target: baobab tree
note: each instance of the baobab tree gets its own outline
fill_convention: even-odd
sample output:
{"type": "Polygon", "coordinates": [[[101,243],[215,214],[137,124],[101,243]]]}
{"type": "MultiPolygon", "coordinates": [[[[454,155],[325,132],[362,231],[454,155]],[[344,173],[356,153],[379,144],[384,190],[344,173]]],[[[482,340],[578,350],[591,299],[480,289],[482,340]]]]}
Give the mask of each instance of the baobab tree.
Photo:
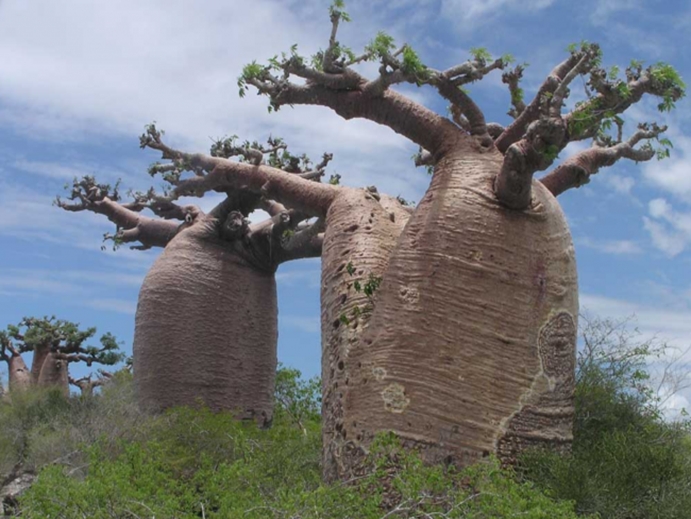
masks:
{"type": "Polygon", "coordinates": [[[83,397],[90,397],[94,395],[94,388],[101,387],[113,378],[113,374],[107,371],[100,369],[98,371],[98,375],[95,379],[92,374],[76,379],[72,377],[68,377],[69,384],[79,388],[83,397]]]}
{"type": "Polygon", "coordinates": [[[42,319],[34,318],[23,318],[18,325],[9,325],[6,330],[0,331],[0,359],[8,364],[10,394],[33,387],[56,388],[65,395],[69,395],[69,367],[71,363],[81,362],[90,367],[94,364],[113,365],[121,361],[124,357],[114,336],[107,332],[99,338],[100,346],[84,344],[96,334],[96,328],[79,329],[79,324],[47,317],[42,319]],[[22,356],[26,353],[32,353],[31,369],[28,368],[22,356]]]}
{"type": "MultiPolygon", "coordinates": [[[[116,233],[104,236],[117,246],[132,242],[135,249],[164,248],[145,278],[140,292],[135,320],[134,353],[134,379],[139,401],[152,409],[202,403],[215,410],[233,410],[242,418],[253,418],[262,424],[268,424],[272,418],[277,340],[277,309],[275,271],[281,263],[299,258],[320,256],[323,221],[311,219],[300,210],[277,202],[261,193],[237,186],[195,191],[196,197],[213,190],[224,194],[224,199],[206,215],[198,206],[180,204],[174,187],[185,170],[202,172],[182,158],[166,157],[175,159],[169,164],[153,164],[148,173],[162,176],[166,184],[163,191],[132,192],[132,201],[123,201],[118,185],[99,184],[92,176],[74,180],[69,201],[57,199],[56,204],[67,211],[88,211],[106,216],[117,228],[116,233]],[[269,218],[258,223],[250,223],[247,217],[258,208],[267,211],[269,218]],[[153,216],[142,214],[147,209],[153,216]]],[[[248,142],[240,143],[235,136],[215,141],[210,152],[214,157],[238,158],[247,169],[266,163],[304,182],[315,183],[321,179],[332,156],[327,154],[315,165],[305,156],[291,155],[282,139],[269,138],[266,145],[248,142]]],[[[161,138],[161,133],[151,124],[142,137],[142,148],[161,138]]]]}
{"type": "Polygon", "coordinates": [[[424,65],[413,49],[380,32],[359,56],[337,41],[339,25],[348,19],[339,0],[330,8],[331,34],[326,49],[308,59],[297,54],[297,47],[265,64],[247,64],[238,82],[241,95],[251,88],[268,97],[270,110],[304,104],[327,106],[345,119],[362,118],[387,126],[421,147],[415,162],[432,170],[431,184],[412,214],[376,192],[308,182],[266,166],[242,164],[172,149],[152,130],[144,145],[162,152],[165,158],[184,162],[196,175],[178,179],[173,191],[179,196],[240,186],[325,220],[322,252],[322,350],[324,469],[326,479],[348,478],[359,471],[370,440],[380,431],[393,431],[405,445],[419,450],[427,461],[463,465],[494,452],[507,464],[525,447],[538,445],[567,448],[572,438],[574,363],[578,308],[577,273],[570,232],[556,196],[587,183],[592,175],[624,158],[639,162],[667,155],[670,144],[662,135],[666,127],[644,122],[631,132],[626,132],[621,114],[648,94],[660,99],[659,110],[668,112],[684,94],[684,83],[670,65],[633,62],[623,71],[602,69],[600,46],[588,43],[570,47],[567,58],[553,69],[528,102],[520,86],[524,66],[510,67],[510,56],[494,59],[483,49],[475,49],[467,61],[440,71],[424,65]],[[463,87],[501,69],[510,94],[512,122],[506,126],[486,121],[483,112],[463,87]],[[390,88],[405,83],[431,87],[451,105],[448,116],[437,113],[390,88]],[[583,76],[587,97],[567,110],[571,84],[583,76]],[[556,165],[557,158],[569,143],[590,141],[591,146],[556,165]],[[379,62],[379,75],[369,80],[354,69],[363,61],[379,62]]]}

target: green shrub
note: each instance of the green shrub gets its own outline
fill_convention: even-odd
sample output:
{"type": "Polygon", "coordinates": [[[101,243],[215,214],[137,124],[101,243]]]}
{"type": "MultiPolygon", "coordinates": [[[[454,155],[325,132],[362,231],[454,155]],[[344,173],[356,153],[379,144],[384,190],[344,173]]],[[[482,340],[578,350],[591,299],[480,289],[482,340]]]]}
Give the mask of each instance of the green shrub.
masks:
{"type": "Polygon", "coordinates": [[[369,459],[372,471],[349,485],[322,485],[320,478],[320,445],[317,428],[305,435],[301,428],[286,422],[278,422],[270,430],[260,430],[250,423],[240,423],[224,413],[215,414],[205,410],[180,409],[171,412],[151,430],[147,440],[123,442],[117,454],[103,451],[99,445],[90,448],[90,467],[83,480],[68,476],[63,467],[53,466],[42,471],[38,481],[21,501],[24,518],[68,518],[86,516],[97,519],[115,517],[236,518],[260,519],[271,518],[346,518],[379,519],[383,517],[414,518],[511,517],[563,519],[576,517],[570,503],[552,501],[529,484],[520,484],[508,473],[501,470],[496,462],[486,463],[461,472],[442,466],[426,467],[416,454],[403,451],[394,440],[383,436],[373,447],[369,459]]]}
{"type": "Polygon", "coordinates": [[[72,448],[77,441],[79,454],[45,466],[31,489],[21,499],[22,518],[110,518],[114,517],[217,518],[330,518],[412,518],[511,517],[575,519],[572,503],[551,500],[529,483],[519,483],[493,461],[461,472],[445,466],[427,467],[416,454],[403,451],[394,437],[382,436],[372,446],[367,459],[368,473],[348,484],[324,485],[321,481],[321,436],[318,380],[301,381],[299,371],[282,368],[278,374],[277,407],[272,428],[261,430],[254,423],[235,420],[230,413],[214,413],[206,409],[177,408],[154,418],[132,410],[131,385],[127,379],[105,387],[102,395],[89,399],[72,398],[32,423],[29,444],[37,441],[39,430],[46,434],[46,422],[54,434],[72,448]],[[103,417],[105,411],[118,418],[103,417]]]}
{"type": "Polygon", "coordinates": [[[77,467],[85,464],[84,449],[98,440],[111,443],[123,438],[134,439],[145,434],[153,420],[138,409],[134,399],[131,373],[123,371],[116,373],[112,381],[102,388],[102,394],[91,397],[64,397],[59,391],[40,388],[35,388],[13,393],[8,401],[0,404],[0,476],[9,473],[16,464],[21,463],[24,471],[36,471],[48,464],[57,463],[77,467]]]}
{"type": "Polygon", "coordinates": [[[533,481],[553,498],[574,501],[579,513],[599,513],[601,517],[614,519],[661,518],[690,518],[691,504],[691,450],[688,421],[665,422],[660,405],[660,397],[653,389],[649,366],[652,359],[664,358],[667,346],[650,341],[639,341],[634,333],[629,332],[619,323],[586,320],[584,332],[584,346],[579,352],[577,362],[576,413],[572,454],[563,457],[549,452],[532,452],[524,456],[522,466],[524,477],[533,481]]]}

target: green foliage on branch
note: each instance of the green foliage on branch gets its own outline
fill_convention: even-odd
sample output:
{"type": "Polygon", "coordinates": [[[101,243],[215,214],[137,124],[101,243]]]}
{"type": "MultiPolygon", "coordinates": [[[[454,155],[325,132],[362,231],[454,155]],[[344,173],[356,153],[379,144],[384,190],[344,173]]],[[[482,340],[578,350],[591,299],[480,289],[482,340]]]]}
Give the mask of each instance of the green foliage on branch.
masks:
{"type": "Polygon", "coordinates": [[[99,338],[100,346],[83,344],[96,334],[97,329],[92,327],[81,330],[78,323],[57,319],[53,316],[43,318],[25,317],[16,325],[9,325],[5,331],[0,331],[0,342],[12,341],[19,353],[32,352],[40,348],[45,348],[55,353],[67,356],[69,360],[82,361],[90,365],[96,363],[110,366],[116,364],[124,359],[124,354],[118,350],[120,345],[115,337],[110,333],[106,333],[99,338]]]}
{"type": "Polygon", "coordinates": [[[379,31],[375,37],[365,48],[365,52],[371,56],[380,59],[382,59],[390,54],[395,48],[395,42],[393,37],[382,31],[379,31]]]}

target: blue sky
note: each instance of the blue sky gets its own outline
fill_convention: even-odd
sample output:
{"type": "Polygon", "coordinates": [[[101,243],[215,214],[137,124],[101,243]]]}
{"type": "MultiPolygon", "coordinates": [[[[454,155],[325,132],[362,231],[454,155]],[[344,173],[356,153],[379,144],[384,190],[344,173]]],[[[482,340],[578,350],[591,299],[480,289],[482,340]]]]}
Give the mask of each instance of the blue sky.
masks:
{"type": "MultiPolygon", "coordinates": [[[[207,151],[212,138],[235,134],[251,140],[283,136],[294,151],[318,157],[326,150],[335,154],[330,171],[342,174],[344,183],[356,186],[377,185],[381,191],[419,201],[430,178],[409,161],[416,147],[388,129],[366,121],[344,121],[324,107],[296,107],[268,115],[264,97],[238,98],[236,81],[243,65],[255,59],[264,60],[298,42],[301,53],[309,54],[326,45],[330,29],[326,1],[120,0],[114,3],[79,0],[0,0],[0,327],[26,315],[53,315],[117,334],[131,352],[136,297],[142,278],[159,251],[100,251],[102,233],[114,230],[104,219],[92,214],[68,214],[50,205],[74,175],[95,174],[101,182],[122,179],[123,187],[146,188],[152,184],[145,167],[159,157],[137,146],[144,125],[155,119],[173,144],[191,151],[207,151]]],[[[601,316],[619,318],[635,314],[645,335],[655,334],[680,347],[691,343],[691,103],[683,99],[674,114],[662,116],[651,99],[630,110],[629,131],[641,120],[667,123],[675,146],[671,160],[636,165],[627,161],[600,172],[589,185],[559,197],[571,225],[577,252],[582,308],[601,316]]],[[[605,64],[626,66],[633,57],[651,64],[662,60],[672,63],[688,81],[691,77],[691,58],[684,56],[691,30],[691,5],[684,1],[442,0],[390,0],[385,2],[352,0],[346,6],[354,21],[341,27],[339,40],[358,51],[381,29],[414,46],[426,64],[440,69],[467,60],[470,47],[485,47],[496,55],[510,53],[528,65],[523,84],[528,100],[548,71],[566,56],[566,45],[583,40],[600,42],[605,64]]],[[[319,260],[309,260],[282,266],[279,271],[279,359],[311,376],[319,373],[319,260]]],[[[469,89],[491,122],[508,123],[509,94],[497,72],[469,89]]],[[[446,106],[430,89],[403,88],[405,93],[441,113],[446,106]]],[[[213,206],[218,199],[195,200],[204,210],[213,206]]],[[[687,405],[691,394],[684,394],[674,402],[687,405]]]]}

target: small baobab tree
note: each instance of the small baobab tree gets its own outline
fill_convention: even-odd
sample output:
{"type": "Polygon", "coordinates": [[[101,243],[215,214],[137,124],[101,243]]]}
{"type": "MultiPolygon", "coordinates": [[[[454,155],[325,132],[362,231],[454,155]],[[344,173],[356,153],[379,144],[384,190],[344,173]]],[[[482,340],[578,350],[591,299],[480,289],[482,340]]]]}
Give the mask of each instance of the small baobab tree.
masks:
{"type": "Polygon", "coordinates": [[[96,328],[79,329],[79,325],[68,321],[45,317],[43,319],[33,318],[23,318],[18,325],[9,325],[6,330],[0,331],[0,359],[8,364],[10,394],[33,387],[55,388],[67,395],[69,391],[69,364],[80,362],[90,367],[94,364],[113,365],[121,361],[124,357],[114,336],[107,332],[99,338],[100,346],[85,344],[96,334],[96,328]],[[32,353],[31,369],[27,367],[22,355],[32,353]]]}
{"type": "MultiPolygon", "coordinates": [[[[161,175],[165,182],[163,191],[132,192],[130,201],[123,200],[118,185],[99,184],[92,176],[74,180],[69,201],[58,198],[57,205],[65,210],[78,212],[87,211],[104,215],[118,227],[116,233],[104,236],[117,246],[132,242],[135,249],[164,248],[143,282],[138,301],[133,349],[134,381],[140,403],[156,408],[203,403],[211,408],[237,411],[242,418],[253,418],[263,425],[269,423],[272,417],[277,341],[277,308],[275,274],[279,265],[287,261],[320,255],[323,221],[312,219],[297,206],[288,206],[274,200],[265,193],[246,189],[242,184],[222,186],[200,185],[184,195],[202,196],[210,191],[224,194],[223,200],[206,215],[199,207],[178,203],[183,193],[177,188],[183,171],[192,170],[199,179],[204,179],[194,160],[163,154],[172,162],[152,164],[150,175],[161,175]],[[268,214],[268,219],[251,224],[248,216],[259,208],[268,214]]],[[[216,141],[210,154],[225,162],[237,157],[239,165],[250,170],[266,163],[286,174],[309,184],[319,183],[332,156],[326,153],[317,165],[304,156],[291,155],[281,138],[269,138],[266,144],[241,142],[234,136],[216,141]]],[[[140,141],[143,148],[160,141],[162,133],[150,124],[140,141]]]]}

